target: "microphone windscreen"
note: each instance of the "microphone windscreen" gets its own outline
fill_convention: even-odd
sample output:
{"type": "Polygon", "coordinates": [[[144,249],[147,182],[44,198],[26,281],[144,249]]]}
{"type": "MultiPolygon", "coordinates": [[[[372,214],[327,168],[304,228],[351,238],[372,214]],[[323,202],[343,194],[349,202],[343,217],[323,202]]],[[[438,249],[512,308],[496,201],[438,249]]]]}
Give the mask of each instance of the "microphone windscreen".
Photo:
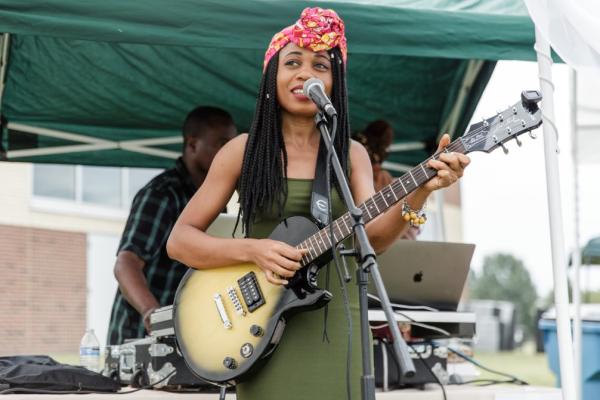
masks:
{"type": "Polygon", "coordinates": [[[303,92],[305,96],[309,96],[309,92],[310,88],[314,85],[316,85],[320,86],[323,90],[324,92],[324,86],[323,82],[320,79],[312,77],[314,78],[311,78],[306,81],[305,82],[303,86],[303,92]]]}

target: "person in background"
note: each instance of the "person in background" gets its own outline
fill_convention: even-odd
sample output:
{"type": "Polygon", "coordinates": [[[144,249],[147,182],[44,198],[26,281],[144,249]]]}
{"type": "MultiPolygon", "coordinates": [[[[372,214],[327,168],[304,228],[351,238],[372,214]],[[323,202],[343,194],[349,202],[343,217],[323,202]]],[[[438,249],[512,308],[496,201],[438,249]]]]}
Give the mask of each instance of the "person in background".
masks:
{"type": "Polygon", "coordinates": [[[108,334],[108,345],[120,344],[127,339],[144,337],[149,330],[149,317],[152,311],[159,307],[172,304],[178,284],[188,268],[184,265],[169,258],[165,246],[172,228],[179,215],[196,191],[204,181],[214,157],[221,148],[238,133],[232,118],[226,111],[215,107],[201,106],[191,111],[187,116],[182,128],[183,140],[182,155],[176,161],[174,167],[163,172],[154,178],[141,189],[134,198],[131,209],[118,249],[114,272],[119,285],[113,304],[108,334]]]}
{"type": "MultiPolygon", "coordinates": [[[[394,135],[393,128],[387,121],[381,120],[377,120],[368,124],[365,129],[354,136],[354,139],[361,143],[366,149],[372,164],[373,172],[373,180],[375,191],[379,191],[393,181],[393,176],[381,166],[389,154],[388,149],[392,143],[394,135]]],[[[415,240],[420,232],[420,228],[416,226],[411,226],[399,237],[402,239],[415,240]]]]}

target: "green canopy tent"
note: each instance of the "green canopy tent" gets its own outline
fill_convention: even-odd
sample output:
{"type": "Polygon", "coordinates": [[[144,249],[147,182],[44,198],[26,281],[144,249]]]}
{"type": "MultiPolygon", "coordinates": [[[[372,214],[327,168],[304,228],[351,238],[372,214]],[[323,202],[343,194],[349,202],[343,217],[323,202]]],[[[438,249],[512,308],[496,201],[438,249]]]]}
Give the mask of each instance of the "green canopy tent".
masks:
{"type": "Polygon", "coordinates": [[[521,0],[425,0],[265,1],[169,1],[149,0],[142,2],[57,0],[50,2],[39,0],[0,0],[0,31],[2,35],[2,71],[0,75],[0,108],[3,122],[1,148],[3,158],[10,161],[146,167],[168,167],[180,151],[180,124],[188,110],[199,104],[212,104],[231,111],[241,131],[247,130],[252,119],[264,52],[272,34],[296,19],[304,7],[317,5],[335,9],[345,21],[349,47],[348,79],[352,130],[360,130],[373,119],[385,119],[394,124],[396,135],[388,168],[400,170],[425,158],[441,132],[463,133],[498,59],[534,60],[534,29],[521,0]]]}

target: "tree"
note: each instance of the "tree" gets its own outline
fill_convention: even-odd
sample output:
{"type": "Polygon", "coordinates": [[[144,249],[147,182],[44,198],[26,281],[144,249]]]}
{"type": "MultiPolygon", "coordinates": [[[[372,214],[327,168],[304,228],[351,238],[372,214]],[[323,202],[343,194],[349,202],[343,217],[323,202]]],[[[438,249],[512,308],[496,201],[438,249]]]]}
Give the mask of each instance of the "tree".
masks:
{"type": "Polygon", "coordinates": [[[496,253],[488,256],[484,260],[483,267],[481,273],[472,275],[470,285],[470,292],[471,298],[509,301],[515,304],[517,324],[521,325],[527,337],[532,337],[535,332],[535,307],[537,299],[537,293],[529,274],[522,261],[509,254],[496,253]]]}

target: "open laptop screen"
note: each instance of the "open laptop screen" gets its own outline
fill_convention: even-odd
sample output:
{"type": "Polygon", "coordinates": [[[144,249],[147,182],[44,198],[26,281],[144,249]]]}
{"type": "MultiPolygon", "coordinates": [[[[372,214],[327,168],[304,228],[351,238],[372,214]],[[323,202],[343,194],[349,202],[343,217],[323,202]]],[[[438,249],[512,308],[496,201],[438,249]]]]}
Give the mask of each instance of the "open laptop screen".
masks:
{"type": "MultiPolygon", "coordinates": [[[[382,278],[390,299],[393,303],[430,306],[441,310],[456,311],[467,278],[475,244],[398,240],[384,253],[377,257],[382,278]]],[[[378,295],[370,278],[369,294],[378,295]]]]}

